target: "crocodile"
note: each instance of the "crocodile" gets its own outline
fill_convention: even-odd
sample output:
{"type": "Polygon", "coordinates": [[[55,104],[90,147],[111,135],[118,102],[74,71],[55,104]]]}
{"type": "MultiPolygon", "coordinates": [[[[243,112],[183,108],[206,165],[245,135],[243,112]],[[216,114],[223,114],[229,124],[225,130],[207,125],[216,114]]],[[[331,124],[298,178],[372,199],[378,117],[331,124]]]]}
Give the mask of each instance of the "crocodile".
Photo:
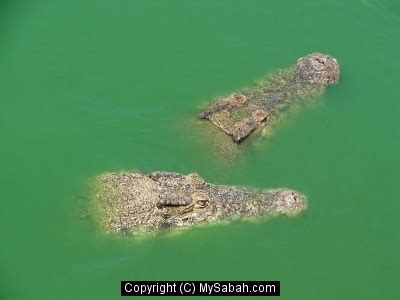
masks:
{"type": "Polygon", "coordinates": [[[274,189],[257,189],[245,187],[221,185],[217,185],[209,183],[196,173],[185,175],[173,172],[157,172],[146,174],[139,172],[114,172],[102,174],[94,178],[93,185],[92,208],[96,219],[104,230],[111,233],[132,233],[155,232],[188,227],[195,225],[209,224],[236,219],[256,219],[264,216],[295,215],[305,209],[307,202],[305,196],[296,191],[284,188],[274,189]]]}
{"type": "Polygon", "coordinates": [[[299,59],[295,65],[287,69],[283,70],[252,87],[241,90],[229,95],[218,98],[216,101],[198,114],[198,118],[202,120],[208,120],[226,134],[232,138],[235,143],[239,143],[246,139],[248,136],[259,128],[273,124],[286,109],[293,104],[299,103],[302,100],[313,97],[319,94],[328,86],[337,83],[339,79],[340,73],[339,65],[336,59],[328,55],[319,53],[312,53],[299,59]]]}

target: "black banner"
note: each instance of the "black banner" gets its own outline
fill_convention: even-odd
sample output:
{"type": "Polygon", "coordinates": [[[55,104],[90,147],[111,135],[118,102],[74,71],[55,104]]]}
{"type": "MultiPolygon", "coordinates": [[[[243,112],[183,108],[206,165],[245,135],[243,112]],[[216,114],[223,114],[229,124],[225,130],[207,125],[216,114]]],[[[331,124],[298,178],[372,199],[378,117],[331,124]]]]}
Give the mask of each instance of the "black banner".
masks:
{"type": "Polygon", "coordinates": [[[204,296],[280,296],[280,281],[121,281],[121,296],[204,296]]]}

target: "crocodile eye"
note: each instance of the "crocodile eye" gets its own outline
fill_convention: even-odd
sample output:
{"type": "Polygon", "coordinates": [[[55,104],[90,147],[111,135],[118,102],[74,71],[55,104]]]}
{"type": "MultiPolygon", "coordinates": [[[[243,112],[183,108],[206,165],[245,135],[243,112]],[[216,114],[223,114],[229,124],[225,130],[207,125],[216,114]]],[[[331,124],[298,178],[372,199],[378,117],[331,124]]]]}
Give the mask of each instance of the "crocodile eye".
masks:
{"type": "Polygon", "coordinates": [[[192,194],[191,198],[192,198],[195,210],[196,209],[200,209],[204,208],[208,205],[209,201],[207,195],[203,193],[199,192],[192,194]]]}
{"type": "Polygon", "coordinates": [[[202,200],[197,200],[195,204],[195,208],[200,209],[205,208],[208,204],[209,201],[205,199],[200,199],[202,200]]]}

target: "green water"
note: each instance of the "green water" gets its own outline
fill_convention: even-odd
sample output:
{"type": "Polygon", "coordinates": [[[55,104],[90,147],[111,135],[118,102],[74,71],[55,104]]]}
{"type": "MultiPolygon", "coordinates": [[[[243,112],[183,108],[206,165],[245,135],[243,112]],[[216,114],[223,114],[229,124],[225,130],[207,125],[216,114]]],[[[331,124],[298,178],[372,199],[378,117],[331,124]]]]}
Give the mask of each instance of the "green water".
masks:
{"type": "Polygon", "coordinates": [[[230,1],[226,0],[188,1],[127,1],[71,1],[64,0],[2,1],[0,5],[0,80],[1,84],[0,141],[0,299],[118,299],[120,280],[176,280],[281,280],[282,299],[400,299],[398,287],[400,235],[398,217],[400,202],[395,190],[399,182],[400,145],[399,104],[400,3],[395,0],[333,1],[230,1]],[[82,218],[85,199],[81,197],[88,179],[103,171],[134,169],[146,171],[165,170],[186,173],[197,171],[209,182],[260,187],[289,187],[305,193],[309,199],[307,211],[295,218],[282,217],[256,224],[239,222],[226,226],[193,229],[176,236],[162,236],[140,241],[130,238],[115,238],[101,234],[88,218],[82,218]],[[282,124],[270,139],[245,146],[233,162],[226,164],[196,135],[182,128],[209,99],[245,86],[274,70],[291,65],[299,57],[316,50],[338,57],[342,70],[341,84],[329,89],[317,103],[304,108],[282,124]]]}

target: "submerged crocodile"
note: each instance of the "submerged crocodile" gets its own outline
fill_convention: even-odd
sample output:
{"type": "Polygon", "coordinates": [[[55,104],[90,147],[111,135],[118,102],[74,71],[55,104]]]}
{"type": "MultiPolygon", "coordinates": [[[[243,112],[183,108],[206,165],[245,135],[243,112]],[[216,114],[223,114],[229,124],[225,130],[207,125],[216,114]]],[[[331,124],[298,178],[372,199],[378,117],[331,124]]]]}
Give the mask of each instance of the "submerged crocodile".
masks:
{"type": "Polygon", "coordinates": [[[290,105],[304,99],[309,98],[318,94],[327,86],[336,83],[339,79],[340,73],[339,66],[335,58],[321,53],[313,53],[301,58],[300,58],[294,66],[288,69],[280,71],[279,73],[254,87],[242,90],[227,96],[221,97],[214,103],[199,114],[199,118],[210,121],[228,135],[231,136],[234,142],[239,143],[249,136],[253,132],[264,125],[269,124],[281,114],[290,105]]]}
{"type": "Polygon", "coordinates": [[[189,226],[199,224],[204,224],[230,220],[238,218],[258,218],[264,216],[273,216],[282,214],[295,215],[306,207],[306,198],[297,192],[287,189],[268,189],[264,190],[241,187],[218,185],[207,183],[196,173],[185,175],[169,172],[155,172],[148,174],[134,173],[106,173],[96,177],[94,182],[93,205],[94,213],[101,225],[109,232],[119,233],[124,232],[151,232],[189,226]]]}

